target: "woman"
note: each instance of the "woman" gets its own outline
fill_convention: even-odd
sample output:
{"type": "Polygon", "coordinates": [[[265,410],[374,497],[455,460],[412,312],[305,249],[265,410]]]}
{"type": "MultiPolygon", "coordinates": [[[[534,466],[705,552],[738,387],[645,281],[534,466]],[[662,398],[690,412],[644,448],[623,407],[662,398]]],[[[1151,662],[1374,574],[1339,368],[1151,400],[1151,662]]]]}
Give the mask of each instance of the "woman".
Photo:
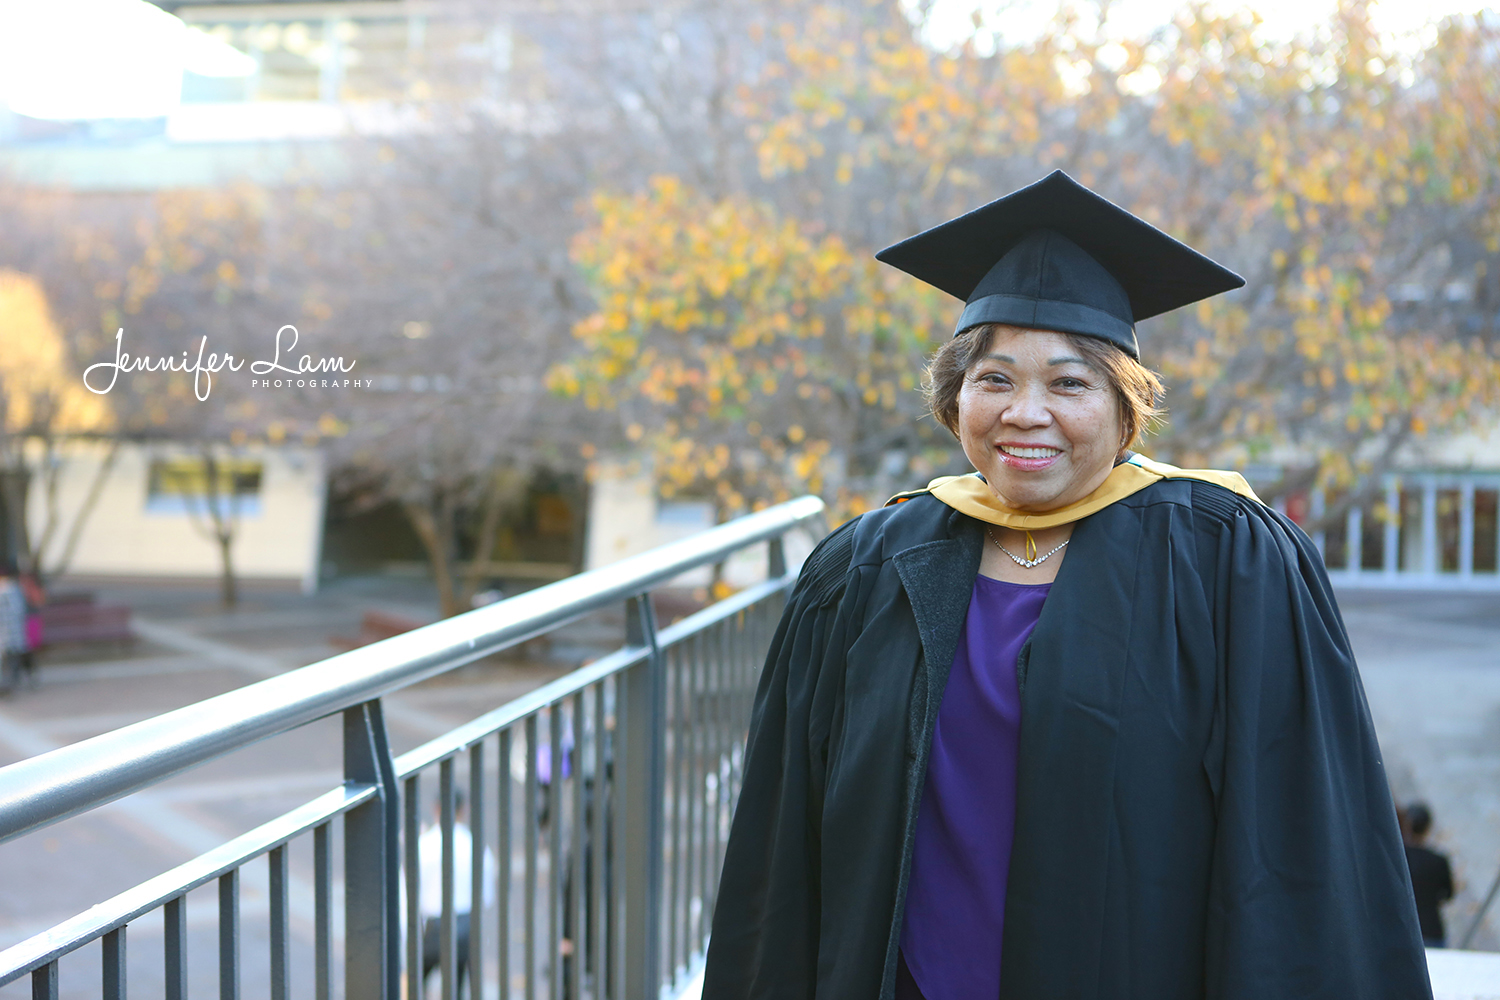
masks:
{"type": "Polygon", "coordinates": [[[1059,174],[886,250],[877,256],[968,301],[953,339],[929,365],[932,412],[956,435],[979,475],[945,478],[837,529],[808,559],[773,643],[753,710],[743,786],[725,859],[705,978],[704,1000],[799,997],[846,1000],[1409,998],[1431,996],[1396,818],[1354,661],[1317,552],[1295,526],[1260,503],[1237,474],[1173,470],[1128,451],[1153,413],[1161,385],[1138,361],[1134,322],[1244,283],[1238,277],[1059,174]]]}

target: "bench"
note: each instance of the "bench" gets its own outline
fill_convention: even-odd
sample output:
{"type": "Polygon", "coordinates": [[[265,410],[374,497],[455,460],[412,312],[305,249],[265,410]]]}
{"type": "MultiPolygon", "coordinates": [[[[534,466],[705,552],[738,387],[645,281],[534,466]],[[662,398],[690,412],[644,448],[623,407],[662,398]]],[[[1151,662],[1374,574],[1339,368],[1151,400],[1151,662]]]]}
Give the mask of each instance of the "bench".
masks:
{"type": "Polygon", "coordinates": [[[334,636],[329,639],[330,645],[346,651],[386,639],[418,628],[427,623],[401,615],[384,611],[375,610],[364,613],[357,636],[334,636]]]}
{"type": "Polygon", "coordinates": [[[69,643],[94,642],[130,643],[136,638],[130,625],[131,610],[128,606],[95,604],[92,594],[66,594],[48,602],[37,612],[41,620],[41,645],[48,646],[69,643]]]}

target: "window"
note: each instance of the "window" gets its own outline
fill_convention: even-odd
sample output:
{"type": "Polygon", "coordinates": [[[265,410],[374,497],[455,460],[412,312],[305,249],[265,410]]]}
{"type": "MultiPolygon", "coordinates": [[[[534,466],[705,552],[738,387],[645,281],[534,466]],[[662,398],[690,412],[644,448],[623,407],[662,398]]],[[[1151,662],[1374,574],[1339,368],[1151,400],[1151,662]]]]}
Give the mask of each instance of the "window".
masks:
{"type": "Polygon", "coordinates": [[[244,460],[220,460],[215,463],[217,475],[215,489],[210,490],[208,462],[198,457],[152,460],[149,468],[146,513],[172,515],[206,513],[211,495],[217,502],[218,509],[225,515],[256,516],[260,515],[260,500],[263,466],[261,462],[244,460]]]}

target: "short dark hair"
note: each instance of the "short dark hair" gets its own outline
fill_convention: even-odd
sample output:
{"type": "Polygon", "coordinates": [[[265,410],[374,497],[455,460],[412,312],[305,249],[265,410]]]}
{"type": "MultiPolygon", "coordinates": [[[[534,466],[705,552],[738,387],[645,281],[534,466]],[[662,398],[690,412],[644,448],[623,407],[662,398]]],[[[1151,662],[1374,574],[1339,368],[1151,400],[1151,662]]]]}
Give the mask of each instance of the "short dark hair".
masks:
{"type": "MultiPolygon", "coordinates": [[[[1165,391],[1159,377],[1115,345],[1098,338],[1075,334],[1063,334],[1075,350],[1106,377],[1119,404],[1122,428],[1121,451],[1134,446],[1162,410],[1158,407],[1165,391]]],[[[973,365],[988,352],[996,334],[1004,330],[1023,330],[1028,329],[1000,324],[982,324],[954,337],[936,351],[929,360],[924,379],[924,392],[930,411],[939,422],[957,436],[958,432],[958,398],[964,377],[973,365]]]]}
{"type": "Polygon", "coordinates": [[[1430,829],[1432,822],[1432,817],[1429,807],[1423,802],[1414,802],[1407,807],[1406,814],[1409,828],[1414,836],[1424,836],[1430,829]]]}

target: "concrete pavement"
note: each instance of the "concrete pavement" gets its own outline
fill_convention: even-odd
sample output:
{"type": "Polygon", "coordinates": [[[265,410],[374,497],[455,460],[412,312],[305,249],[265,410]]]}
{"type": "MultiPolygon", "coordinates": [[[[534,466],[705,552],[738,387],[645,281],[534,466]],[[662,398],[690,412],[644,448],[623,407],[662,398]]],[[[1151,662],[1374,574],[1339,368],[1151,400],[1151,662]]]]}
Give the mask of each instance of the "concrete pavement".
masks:
{"type": "MultiPolygon", "coordinates": [[[[1500,870],[1500,594],[1445,594],[1365,591],[1339,594],[1381,743],[1394,794],[1400,800],[1425,799],[1435,816],[1432,846],[1450,855],[1459,892],[1445,913],[1450,944],[1458,944],[1472,924],[1478,906],[1500,870]]],[[[1500,952],[1500,905],[1498,901],[1478,928],[1469,947],[1500,952]]]]}

